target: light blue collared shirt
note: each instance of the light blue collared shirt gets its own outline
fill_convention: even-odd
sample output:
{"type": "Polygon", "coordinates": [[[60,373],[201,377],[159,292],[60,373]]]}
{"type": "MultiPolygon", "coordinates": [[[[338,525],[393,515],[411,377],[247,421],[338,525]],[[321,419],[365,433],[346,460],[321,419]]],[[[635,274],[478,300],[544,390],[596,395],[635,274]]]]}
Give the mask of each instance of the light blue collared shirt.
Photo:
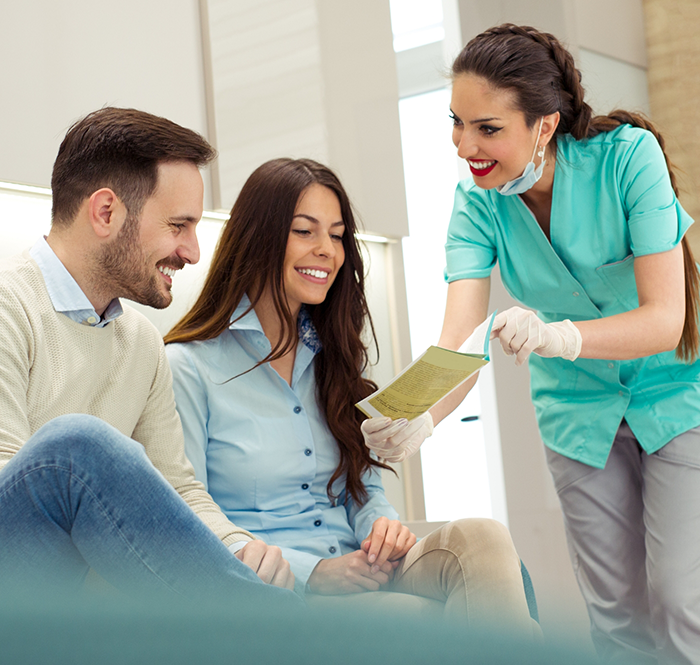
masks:
{"type": "MultiPolygon", "coordinates": [[[[395,520],[399,516],[385,497],[378,469],[366,473],[363,478],[369,500],[361,508],[349,498],[345,503],[344,478],[336,482],[333,490],[340,495],[336,506],[331,503],[325,489],[340,460],[338,446],[317,403],[313,360],[320,347],[311,321],[302,309],[299,319],[300,340],[295,360],[291,387],[268,363],[238,377],[270,352],[270,344],[253,309],[215,339],[184,344],[170,344],[165,347],[173,373],[175,397],[185,433],[186,451],[199,479],[230,520],[270,544],[280,546],[298,581],[304,584],[321,558],[337,557],[355,551],[381,515],[395,520]]],[[[250,305],[246,297],[233,314],[232,321],[250,305]]]]}
{"type": "Polygon", "coordinates": [[[34,244],[30,251],[30,255],[37,263],[44,279],[51,301],[56,311],[63,314],[78,323],[95,327],[103,327],[121,315],[123,310],[118,298],[112,300],[101,318],[96,312],[88,298],[49,245],[44,236],[34,244]]]}

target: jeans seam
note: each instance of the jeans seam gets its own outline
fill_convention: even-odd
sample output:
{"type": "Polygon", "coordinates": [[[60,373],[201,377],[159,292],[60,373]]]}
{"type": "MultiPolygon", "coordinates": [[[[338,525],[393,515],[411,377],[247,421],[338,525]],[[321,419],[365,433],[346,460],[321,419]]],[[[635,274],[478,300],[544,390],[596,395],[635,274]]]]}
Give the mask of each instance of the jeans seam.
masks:
{"type": "Polygon", "coordinates": [[[100,511],[110,524],[116,531],[122,541],[132,553],[136,556],[138,561],[157,579],[171,591],[179,595],[182,595],[168,583],[146,563],[137,551],[128,541],[123,535],[121,530],[106,509],[103,503],[97,496],[88,484],[81,478],[73,473],[70,468],[54,463],[52,464],[44,464],[34,467],[27,471],[0,494],[0,499],[29,475],[37,471],[48,469],[56,469],[67,472],[71,479],[76,479],[90,495],[99,507],[100,511]]]}

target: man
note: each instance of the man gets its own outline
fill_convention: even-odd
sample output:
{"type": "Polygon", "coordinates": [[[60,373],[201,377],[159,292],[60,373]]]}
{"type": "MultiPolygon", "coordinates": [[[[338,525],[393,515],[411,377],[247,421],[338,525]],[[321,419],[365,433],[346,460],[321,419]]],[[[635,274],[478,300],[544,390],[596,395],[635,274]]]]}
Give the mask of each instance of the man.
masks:
{"type": "Polygon", "coordinates": [[[181,425],[175,409],[170,372],[159,333],[142,315],[118,302],[121,296],[161,309],[170,305],[172,276],[187,263],[197,263],[200,254],[194,230],[203,212],[203,182],[198,168],[213,159],[215,152],[201,136],[162,118],[131,109],[104,108],[71,126],[59,150],[52,177],[53,203],[51,232],[29,251],[0,264],[0,584],[79,585],[90,567],[119,589],[197,595],[235,591],[282,598],[293,588],[294,578],[280,552],[229,522],[196,478],[184,452],[181,425]]]}

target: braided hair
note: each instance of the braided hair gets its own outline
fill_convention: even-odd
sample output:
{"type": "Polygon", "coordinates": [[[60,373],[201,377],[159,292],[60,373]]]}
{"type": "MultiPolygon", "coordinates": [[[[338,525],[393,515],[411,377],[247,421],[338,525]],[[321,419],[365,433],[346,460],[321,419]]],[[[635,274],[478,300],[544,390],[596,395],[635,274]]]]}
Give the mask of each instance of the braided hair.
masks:
{"type": "MultiPolygon", "coordinates": [[[[678,197],[679,191],[672,165],[665,151],[665,141],[650,120],[641,114],[618,109],[606,115],[594,116],[591,108],[585,101],[581,73],[576,67],[572,55],[555,36],[530,27],[507,23],[492,28],[478,35],[467,44],[454,61],[452,68],[453,79],[462,74],[472,74],[484,79],[495,88],[513,93],[516,107],[523,113],[527,127],[532,128],[537,120],[543,116],[559,112],[560,120],[550,143],[556,153],[557,137],[570,133],[577,141],[613,130],[624,123],[652,132],[662,149],[674,192],[678,197]]],[[[687,363],[697,360],[700,340],[697,321],[699,312],[700,276],[686,237],[682,239],[685,279],[685,321],[682,336],[675,355],[687,363]]]]}

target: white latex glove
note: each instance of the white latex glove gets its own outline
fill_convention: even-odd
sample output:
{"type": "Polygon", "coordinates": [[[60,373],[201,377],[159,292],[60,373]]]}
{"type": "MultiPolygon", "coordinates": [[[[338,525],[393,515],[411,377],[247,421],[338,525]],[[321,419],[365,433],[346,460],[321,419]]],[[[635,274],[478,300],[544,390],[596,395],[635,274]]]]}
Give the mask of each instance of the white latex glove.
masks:
{"type": "Polygon", "coordinates": [[[365,441],[365,445],[384,461],[394,463],[401,461],[417,452],[424,440],[431,436],[433,432],[433,422],[431,414],[428,412],[412,420],[400,419],[395,421],[390,418],[371,418],[363,421],[361,428],[365,441]]]}
{"type": "Polygon", "coordinates": [[[491,339],[498,338],[506,355],[516,355],[516,365],[521,365],[532,352],[543,357],[561,357],[572,361],[577,358],[581,350],[582,341],[580,332],[576,326],[569,320],[547,324],[538,318],[535,312],[518,307],[514,307],[496,315],[491,332],[491,339]]]}

